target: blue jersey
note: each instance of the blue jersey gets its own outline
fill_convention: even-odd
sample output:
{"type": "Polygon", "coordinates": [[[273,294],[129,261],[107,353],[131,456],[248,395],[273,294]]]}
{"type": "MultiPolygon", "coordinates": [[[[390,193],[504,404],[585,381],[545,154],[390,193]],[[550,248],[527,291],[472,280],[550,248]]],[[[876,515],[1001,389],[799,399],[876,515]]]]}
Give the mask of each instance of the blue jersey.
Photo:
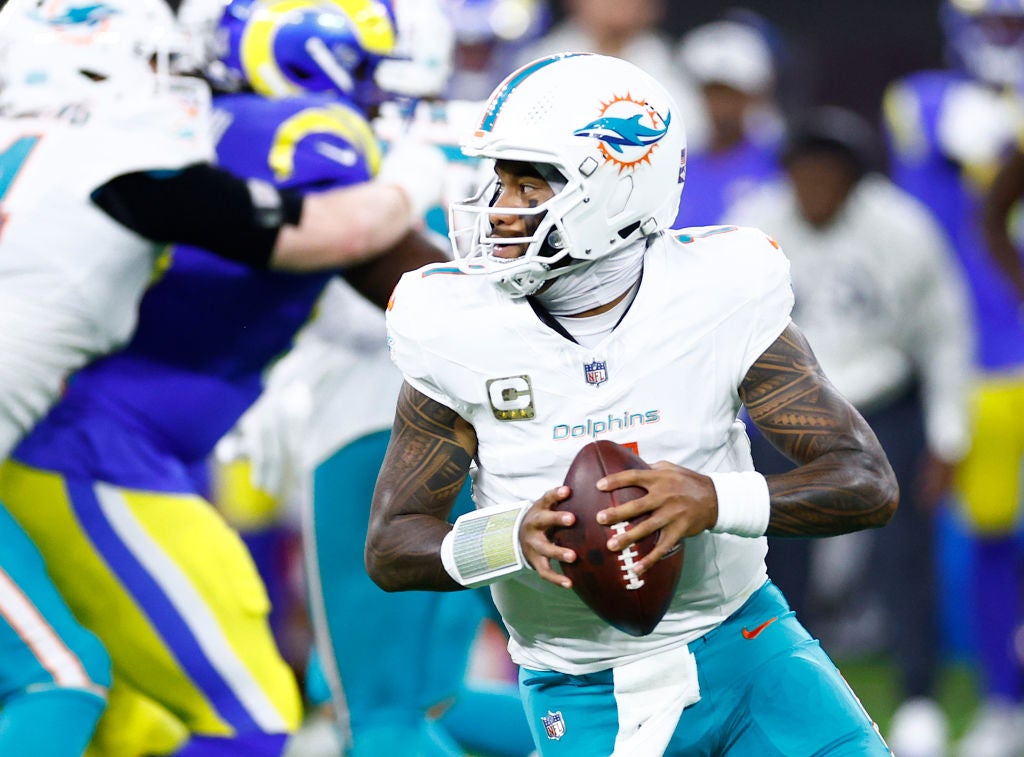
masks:
{"type": "MultiPolygon", "coordinates": [[[[143,298],[137,331],[127,347],[86,367],[72,378],[64,398],[15,451],[15,458],[34,466],[102,479],[121,486],[163,491],[192,490],[194,477],[213,447],[261,392],[263,369],[291,346],[294,334],[307,320],[330,274],[298,275],[256,270],[193,247],[175,247],[167,268],[143,298]]],[[[263,179],[278,186],[302,190],[318,190],[367,181],[379,168],[380,150],[367,122],[357,109],[343,102],[314,95],[273,101],[247,93],[218,98],[216,119],[227,124],[217,148],[219,164],[239,175],[263,179]]]]}
{"type": "Polygon", "coordinates": [[[924,202],[945,230],[956,251],[971,290],[978,343],[978,361],[986,371],[1003,372],[1024,369],[1024,321],[1014,291],[985,246],[981,224],[981,202],[1000,160],[1011,145],[1019,126],[1015,123],[1013,109],[999,96],[955,71],[928,71],[914,74],[890,86],[885,99],[886,128],[891,150],[891,174],[895,182],[924,202]],[[975,109],[973,117],[958,113],[990,103],[984,118],[975,109]],[[991,128],[977,128],[982,121],[991,128]],[[961,135],[971,139],[958,140],[961,135]]]}
{"type": "Polygon", "coordinates": [[[745,139],[741,144],[723,153],[699,153],[688,156],[686,180],[678,214],[672,228],[712,225],[731,222],[723,216],[727,209],[753,189],[778,177],[780,173],[776,144],[761,144],[745,139]]]}

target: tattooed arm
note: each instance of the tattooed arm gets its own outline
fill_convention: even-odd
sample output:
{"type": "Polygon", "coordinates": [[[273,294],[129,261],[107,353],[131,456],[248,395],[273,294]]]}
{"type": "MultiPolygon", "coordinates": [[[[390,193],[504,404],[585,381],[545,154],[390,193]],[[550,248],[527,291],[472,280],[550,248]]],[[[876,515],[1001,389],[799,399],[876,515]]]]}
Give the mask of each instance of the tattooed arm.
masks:
{"type": "MultiPolygon", "coordinates": [[[[851,404],[837,392],[823,373],[802,333],[791,324],[751,367],[738,390],[760,432],[799,466],[791,472],[766,477],[770,497],[769,536],[829,536],[884,525],[894,514],[899,494],[892,469],[872,430],[851,404]]],[[[609,540],[608,549],[619,550],[660,529],[663,538],[634,568],[639,575],[647,570],[681,539],[715,527],[719,517],[717,493],[710,477],[665,461],[658,461],[648,470],[629,470],[609,475],[597,486],[604,491],[633,485],[647,489],[647,495],[599,513],[598,522],[613,524],[648,512],[650,517],[609,540]]]]}
{"type": "Polygon", "coordinates": [[[858,412],[827,380],[801,331],[791,324],[751,367],[740,388],[740,394],[755,425],[773,445],[799,466],[787,473],[767,477],[772,506],[767,534],[779,536],[828,536],[884,525],[894,514],[899,494],[891,467],[872,430],[858,412]]]}
{"type": "Polygon", "coordinates": [[[454,590],[463,588],[447,574],[440,560],[440,544],[450,529],[447,519],[467,475],[477,444],[475,430],[451,409],[427,397],[407,384],[403,384],[399,397],[390,442],[376,483],[365,550],[366,566],[370,576],[380,587],[388,591],[412,589],[427,590],[454,590]]]}

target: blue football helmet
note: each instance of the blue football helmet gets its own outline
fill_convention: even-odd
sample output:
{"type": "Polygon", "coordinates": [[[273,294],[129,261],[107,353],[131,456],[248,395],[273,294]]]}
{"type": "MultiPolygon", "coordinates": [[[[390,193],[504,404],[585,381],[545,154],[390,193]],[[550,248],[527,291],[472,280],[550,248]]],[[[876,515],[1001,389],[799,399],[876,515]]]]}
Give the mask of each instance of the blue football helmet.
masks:
{"type": "Polygon", "coordinates": [[[996,86],[1024,89],[1024,0],[944,0],[940,13],[941,22],[947,39],[950,62],[976,79],[996,86]]]}
{"type": "Polygon", "coordinates": [[[227,90],[247,88],[273,98],[312,92],[337,92],[366,107],[392,94],[418,96],[439,92],[448,76],[453,36],[436,0],[232,0],[224,5],[215,29],[206,31],[206,46],[214,48],[213,59],[204,69],[216,87],[227,90]],[[435,15],[424,11],[430,7],[439,9],[435,15]]]}

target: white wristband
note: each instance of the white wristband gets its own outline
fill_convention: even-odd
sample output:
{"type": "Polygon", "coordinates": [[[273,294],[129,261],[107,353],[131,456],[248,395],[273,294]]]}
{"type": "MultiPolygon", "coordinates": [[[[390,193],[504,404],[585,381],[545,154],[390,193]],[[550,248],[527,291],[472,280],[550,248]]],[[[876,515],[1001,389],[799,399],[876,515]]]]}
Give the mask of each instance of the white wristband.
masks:
{"type": "Polygon", "coordinates": [[[754,471],[744,472],[717,472],[708,474],[715,487],[718,503],[718,518],[716,524],[710,530],[716,533],[727,533],[747,537],[759,537],[764,535],[767,529],[770,516],[770,497],[766,480],[762,474],[754,471]]]}
{"type": "Polygon", "coordinates": [[[444,568],[455,581],[464,586],[472,588],[486,585],[500,578],[528,567],[523,555],[519,539],[519,529],[526,512],[532,504],[529,500],[506,505],[493,506],[462,515],[455,522],[452,529],[445,537],[441,546],[441,557],[444,568]]]}

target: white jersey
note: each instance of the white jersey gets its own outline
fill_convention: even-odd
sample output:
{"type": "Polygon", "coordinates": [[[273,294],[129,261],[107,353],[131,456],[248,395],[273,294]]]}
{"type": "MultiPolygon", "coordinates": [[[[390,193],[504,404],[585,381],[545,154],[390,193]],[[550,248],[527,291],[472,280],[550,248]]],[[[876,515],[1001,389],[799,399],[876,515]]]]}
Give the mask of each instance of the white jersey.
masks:
{"type": "Polygon", "coordinates": [[[193,122],[192,104],[167,97],[160,101],[142,96],[130,114],[121,111],[114,122],[100,109],[69,107],[61,117],[0,117],[0,355],[0,457],[5,455],[58,397],[63,381],[90,359],[120,346],[133,332],[138,302],[152,276],[159,248],[117,224],[90,202],[90,192],[117,175],[139,169],[168,169],[211,158],[213,150],[203,129],[193,122]]]}
{"type": "MultiPolygon", "coordinates": [[[[412,387],[460,413],[475,429],[478,439],[478,465],[473,472],[477,508],[535,499],[562,482],[571,461],[582,445],[599,438],[637,445],[641,457],[650,462],[665,460],[702,472],[752,470],[748,439],[740,421],[738,388],[751,365],[788,325],[792,303],[788,261],[771,239],[756,229],[710,227],[662,233],[647,250],[642,282],[632,306],[612,333],[592,349],[573,343],[542,323],[527,300],[507,298],[487,278],[460,274],[456,266],[434,265],[405,275],[396,289],[387,320],[392,357],[412,387]]],[[[766,541],[706,532],[687,540],[684,567],[677,595],[664,619],[650,635],[636,639],[604,623],[575,596],[528,571],[492,585],[493,595],[511,635],[509,648],[514,661],[529,668],[579,674],[598,671],[686,643],[710,631],[737,609],[765,580],[766,541]]]]}

